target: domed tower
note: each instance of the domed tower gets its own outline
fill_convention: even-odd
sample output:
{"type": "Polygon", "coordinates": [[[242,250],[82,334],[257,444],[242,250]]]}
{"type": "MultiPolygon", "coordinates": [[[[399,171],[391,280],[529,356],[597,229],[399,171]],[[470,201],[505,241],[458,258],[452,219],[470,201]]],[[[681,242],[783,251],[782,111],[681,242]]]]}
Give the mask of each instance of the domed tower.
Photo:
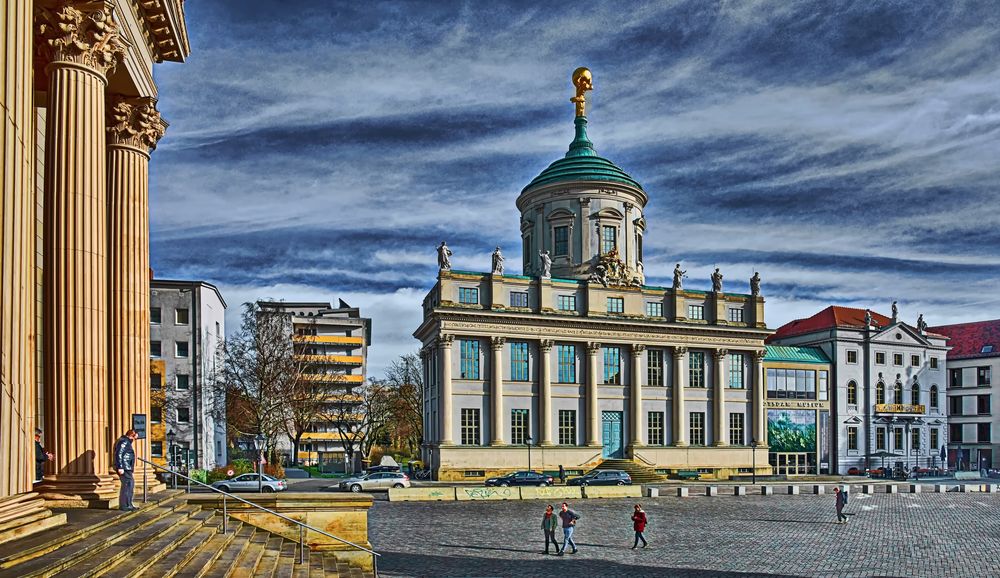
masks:
{"type": "Polygon", "coordinates": [[[642,262],[642,238],[646,228],[643,214],[648,198],[641,185],[614,163],[598,155],[587,134],[586,92],[592,90],[592,76],[587,68],[578,68],[571,77],[577,93],[570,101],[576,103],[575,136],[564,157],[553,162],[523,189],[516,202],[521,214],[524,275],[544,275],[543,252],[551,259],[551,277],[596,280],[605,284],[622,285],[641,285],[644,281],[642,262]]]}

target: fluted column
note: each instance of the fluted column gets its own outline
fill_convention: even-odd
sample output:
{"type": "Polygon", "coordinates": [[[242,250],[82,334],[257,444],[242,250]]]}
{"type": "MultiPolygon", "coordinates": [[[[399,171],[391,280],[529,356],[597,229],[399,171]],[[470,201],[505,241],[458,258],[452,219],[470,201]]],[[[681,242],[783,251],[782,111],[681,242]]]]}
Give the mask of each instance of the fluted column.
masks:
{"type": "Polygon", "coordinates": [[[45,497],[72,506],[104,506],[116,504],[113,478],[109,474],[107,364],[108,359],[107,324],[108,292],[105,103],[106,73],[113,68],[125,50],[111,13],[113,2],[69,3],[38,13],[39,28],[51,61],[47,68],[49,85],[46,129],[44,275],[45,414],[50,445],[55,455],[55,475],[46,477],[40,489],[45,497]]]}
{"type": "Polygon", "coordinates": [[[491,445],[504,445],[503,392],[502,354],[505,341],[505,337],[491,337],[492,356],[491,371],[491,418],[492,434],[491,445]]]}
{"type": "Polygon", "coordinates": [[[602,347],[600,343],[588,343],[586,347],[588,357],[586,395],[587,420],[587,446],[602,446],[601,431],[601,419],[599,406],[598,379],[598,369],[597,356],[602,347]]]}
{"type": "Polygon", "coordinates": [[[725,393],[726,389],[725,376],[725,360],[728,354],[728,350],[724,349],[718,349],[714,352],[716,365],[715,369],[714,398],[714,430],[715,436],[714,445],[719,446],[724,446],[728,445],[727,429],[728,425],[725,401],[726,398],[725,393]]]}
{"type": "Polygon", "coordinates": [[[763,362],[766,351],[755,351],[753,354],[753,387],[754,389],[752,401],[753,405],[753,423],[754,438],[760,446],[765,446],[769,445],[767,438],[766,419],[766,405],[765,401],[766,387],[763,362]]]}
{"type": "Polygon", "coordinates": [[[640,365],[642,353],[646,350],[646,346],[641,344],[633,344],[631,347],[631,416],[630,424],[631,434],[631,445],[635,447],[643,445],[641,424],[642,406],[642,391],[640,365]]]}
{"type": "Polygon", "coordinates": [[[674,371],[673,388],[673,445],[681,447],[688,445],[688,435],[687,416],[685,404],[685,389],[688,379],[687,347],[674,347],[673,354],[673,367],[674,371]]]}
{"type": "Polygon", "coordinates": [[[551,372],[551,352],[554,345],[553,340],[540,340],[539,347],[541,358],[539,366],[539,402],[538,407],[540,431],[538,435],[541,439],[540,445],[546,446],[553,445],[552,430],[551,372]]]}
{"type": "Polygon", "coordinates": [[[441,429],[439,443],[441,445],[450,445],[454,444],[452,421],[452,347],[454,336],[450,335],[441,335],[437,340],[440,357],[440,363],[439,403],[439,409],[441,429]]]}
{"type": "MultiPolygon", "coordinates": [[[[155,108],[155,98],[125,98],[117,96],[112,99],[108,117],[108,193],[109,318],[109,419],[108,452],[113,451],[114,441],[132,426],[131,414],[149,415],[150,408],[149,363],[149,301],[150,297],[149,264],[149,168],[150,152],[162,136],[166,125],[155,108]]],[[[150,460],[148,440],[142,439],[134,443],[137,456],[150,460]]],[[[136,466],[136,475],[140,478],[144,469],[148,479],[154,479],[152,469],[140,462],[136,466]]]]}

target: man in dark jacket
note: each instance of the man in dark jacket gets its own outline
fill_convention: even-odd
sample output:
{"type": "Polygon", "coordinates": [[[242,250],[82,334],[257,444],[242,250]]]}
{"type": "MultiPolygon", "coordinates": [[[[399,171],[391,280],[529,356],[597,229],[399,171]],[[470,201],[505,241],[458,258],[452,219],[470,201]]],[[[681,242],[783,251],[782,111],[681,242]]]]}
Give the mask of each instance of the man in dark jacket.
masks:
{"type": "Polygon", "coordinates": [[[138,436],[136,430],[130,429],[121,437],[117,440],[114,451],[115,468],[120,477],[121,485],[119,500],[119,508],[123,511],[133,511],[138,510],[132,504],[132,498],[134,490],[134,483],[133,472],[135,465],[135,455],[132,443],[138,436]]]}
{"type": "Polygon", "coordinates": [[[54,460],[54,454],[44,449],[41,443],[42,430],[37,428],[34,430],[35,450],[35,483],[41,482],[44,475],[44,465],[46,461],[54,460]]]}
{"type": "Polygon", "coordinates": [[[843,514],[843,509],[846,504],[847,498],[846,493],[842,491],[840,487],[835,487],[834,492],[836,497],[835,508],[836,506],[837,519],[836,523],[840,524],[843,523],[847,523],[848,519],[846,515],[843,514]]]}
{"type": "Polygon", "coordinates": [[[556,555],[563,556],[567,545],[572,545],[571,553],[575,554],[578,550],[575,542],[573,536],[577,520],[581,517],[569,508],[567,502],[562,502],[561,509],[559,516],[562,522],[562,526],[564,534],[564,541],[562,546],[556,555]]]}

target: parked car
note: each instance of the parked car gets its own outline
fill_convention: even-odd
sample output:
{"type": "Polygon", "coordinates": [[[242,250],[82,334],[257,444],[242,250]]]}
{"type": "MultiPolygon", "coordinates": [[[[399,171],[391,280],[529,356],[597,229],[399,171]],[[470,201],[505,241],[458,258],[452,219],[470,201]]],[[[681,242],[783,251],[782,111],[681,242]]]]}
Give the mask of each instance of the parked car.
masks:
{"type": "Polygon", "coordinates": [[[553,477],[551,476],[532,471],[519,471],[503,476],[493,477],[486,480],[484,484],[488,487],[500,486],[498,487],[517,486],[548,486],[553,484],[553,477]]]}
{"type": "Polygon", "coordinates": [[[397,472],[376,472],[346,479],[340,482],[338,486],[340,490],[346,491],[357,492],[375,490],[387,490],[390,488],[399,488],[410,487],[410,481],[407,475],[397,472]]]}
{"type": "Polygon", "coordinates": [[[849,475],[861,475],[861,470],[857,467],[850,467],[847,473],[849,475]]]}
{"type": "Polygon", "coordinates": [[[368,474],[383,472],[400,472],[400,466],[396,465],[376,465],[368,468],[364,473],[368,474]]]}
{"type": "Polygon", "coordinates": [[[596,486],[603,485],[615,485],[620,486],[633,484],[631,478],[627,472],[620,470],[593,470],[583,476],[567,480],[567,485],[574,485],[585,486],[592,485],[596,486]]]}
{"type": "Polygon", "coordinates": [[[258,474],[254,473],[246,473],[230,479],[213,482],[211,486],[225,492],[237,492],[248,491],[257,492],[260,488],[264,493],[269,493],[287,490],[287,481],[283,480],[279,480],[266,474],[263,474],[262,482],[258,480],[258,474]]]}

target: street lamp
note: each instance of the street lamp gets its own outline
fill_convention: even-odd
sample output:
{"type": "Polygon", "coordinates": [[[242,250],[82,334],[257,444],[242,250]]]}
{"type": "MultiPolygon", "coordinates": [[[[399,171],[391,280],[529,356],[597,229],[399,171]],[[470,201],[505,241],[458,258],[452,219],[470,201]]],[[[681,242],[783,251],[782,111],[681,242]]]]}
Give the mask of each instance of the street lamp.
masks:
{"type": "Polygon", "coordinates": [[[170,469],[172,470],[172,483],[173,489],[176,489],[176,455],[174,443],[176,439],[176,434],[170,429],[165,436],[168,443],[168,452],[170,469]]]}
{"type": "Polygon", "coordinates": [[[752,484],[755,485],[756,483],[756,467],[755,463],[756,453],[756,449],[759,445],[756,439],[752,437],[750,444],[752,451],[752,484]]]}
{"type": "Polygon", "coordinates": [[[257,451],[256,462],[257,462],[258,478],[258,493],[263,493],[263,488],[262,482],[263,476],[263,466],[261,458],[266,439],[263,434],[259,433],[253,439],[254,446],[257,451]]]}
{"type": "Polygon", "coordinates": [[[531,443],[532,439],[530,435],[525,437],[525,443],[527,447],[528,455],[528,470],[531,471],[531,443]]]}

